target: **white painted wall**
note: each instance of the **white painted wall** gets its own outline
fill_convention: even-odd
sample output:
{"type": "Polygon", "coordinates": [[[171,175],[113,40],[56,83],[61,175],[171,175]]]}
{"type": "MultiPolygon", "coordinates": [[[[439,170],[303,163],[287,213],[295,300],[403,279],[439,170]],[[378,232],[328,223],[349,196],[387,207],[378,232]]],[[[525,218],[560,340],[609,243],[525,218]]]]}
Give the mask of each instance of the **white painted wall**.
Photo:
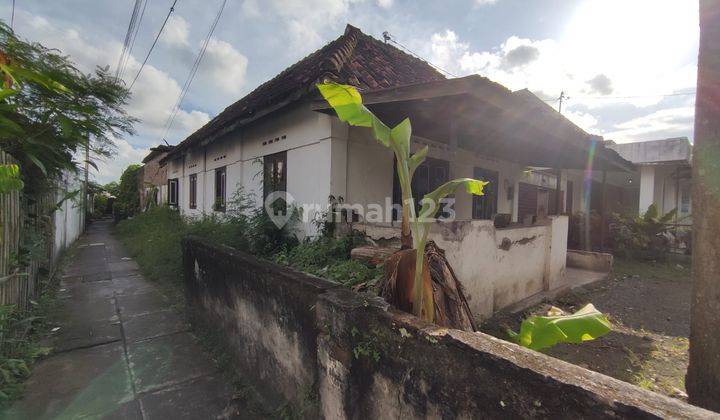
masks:
{"type": "MultiPolygon", "coordinates": [[[[344,177],[347,158],[347,137],[333,137],[333,124],[340,125],[337,119],[311,110],[308,104],[299,104],[227,135],[206,146],[193,149],[180,158],[168,163],[168,178],[179,178],[179,207],[183,214],[194,216],[212,213],[215,193],[215,169],[226,166],[226,198],[229,202],[239,188],[251,196],[257,206],[262,206],[262,161],[264,156],[284,151],[287,152],[287,191],[293,196],[298,207],[310,205],[327,206],[330,193],[344,195],[346,183],[344,177]],[[197,174],[197,209],[189,209],[189,178],[190,174],[197,174]]],[[[314,234],[312,223],[308,221],[302,228],[302,233],[314,234]]],[[[306,219],[311,220],[313,216],[311,210],[306,219]]]]}
{"type": "MultiPolygon", "coordinates": [[[[53,215],[55,231],[54,232],[53,257],[57,258],[61,252],[73,243],[80,235],[84,231],[85,221],[85,216],[82,207],[82,194],[79,194],[77,198],[63,201],[59,209],[54,211],[53,215]]],[[[63,199],[68,192],[76,191],[82,188],[82,180],[67,171],[59,182],[57,196],[57,202],[63,199]]]]}
{"type": "Polygon", "coordinates": [[[546,290],[554,290],[566,284],[565,268],[568,216],[552,216],[549,222],[544,225],[503,229],[495,229],[491,221],[478,220],[474,221],[450,223],[438,223],[433,225],[430,236],[446,253],[448,260],[459,279],[465,288],[471,310],[477,316],[484,318],[491,316],[494,312],[546,290]],[[511,243],[508,250],[502,248],[503,241],[511,243]]]}
{"type": "Polygon", "coordinates": [[[647,210],[649,206],[655,202],[656,183],[655,180],[655,166],[640,166],[640,185],[639,208],[640,214],[644,214],[647,210]]]}
{"type": "MultiPolygon", "coordinates": [[[[538,226],[496,229],[492,221],[484,220],[460,221],[443,223],[439,222],[432,225],[429,238],[445,251],[447,259],[464,288],[471,310],[476,317],[485,318],[491,316],[494,312],[541,292],[561,289],[567,285],[566,264],[568,216],[551,216],[547,223],[538,226]],[[509,242],[509,248],[502,245],[509,242]]],[[[399,228],[359,223],[356,228],[375,240],[399,238],[399,228]]]]}

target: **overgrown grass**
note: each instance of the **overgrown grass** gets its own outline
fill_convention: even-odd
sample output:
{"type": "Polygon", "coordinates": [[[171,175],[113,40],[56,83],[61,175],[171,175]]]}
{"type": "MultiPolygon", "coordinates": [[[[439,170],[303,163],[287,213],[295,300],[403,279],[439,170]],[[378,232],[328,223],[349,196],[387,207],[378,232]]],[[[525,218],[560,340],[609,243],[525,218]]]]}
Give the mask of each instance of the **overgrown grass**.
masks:
{"type": "Polygon", "coordinates": [[[360,239],[350,237],[340,240],[324,237],[300,243],[292,233],[292,228],[277,229],[270,221],[262,209],[247,211],[230,211],[222,217],[211,215],[198,218],[185,218],[175,210],[165,207],[159,207],[140,214],[132,219],[124,220],[117,225],[116,232],[123,243],[136,260],[147,277],[159,283],[165,292],[177,302],[182,300],[182,258],[181,241],[184,236],[191,234],[208,239],[213,243],[225,245],[248,252],[265,259],[350,286],[377,278],[382,271],[379,267],[371,268],[349,258],[351,249],[360,244],[360,239]]]}
{"type": "Polygon", "coordinates": [[[382,273],[381,267],[369,267],[357,261],[350,259],[350,252],[353,247],[360,245],[361,239],[351,236],[339,240],[323,237],[303,243],[291,249],[279,252],[274,255],[275,262],[293,267],[301,271],[329,279],[347,286],[351,286],[378,278],[382,273]]]}
{"type": "Polygon", "coordinates": [[[616,258],[613,262],[613,274],[617,277],[630,277],[637,276],[643,278],[653,278],[661,280],[668,280],[672,281],[683,280],[689,278],[691,273],[691,266],[690,261],[651,261],[631,259],[616,258]]]}
{"type": "Polygon", "coordinates": [[[184,236],[192,234],[211,239],[217,243],[247,250],[247,242],[242,235],[242,225],[223,220],[215,216],[209,216],[197,219],[187,219],[180,215],[177,211],[167,207],[158,207],[121,222],[116,227],[116,232],[124,245],[137,261],[146,277],[158,283],[166,294],[176,302],[180,302],[182,297],[182,256],[181,241],[184,236]]]}
{"type": "Polygon", "coordinates": [[[41,287],[43,291],[38,299],[30,301],[30,307],[28,311],[19,311],[16,305],[0,305],[0,409],[5,409],[14,401],[21,397],[24,389],[24,381],[29,377],[32,366],[39,358],[48,354],[52,348],[43,346],[41,342],[47,333],[49,326],[46,322],[48,315],[57,304],[56,294],[57,290],[57,284],[53,278],[42,280],[41,287]]]}

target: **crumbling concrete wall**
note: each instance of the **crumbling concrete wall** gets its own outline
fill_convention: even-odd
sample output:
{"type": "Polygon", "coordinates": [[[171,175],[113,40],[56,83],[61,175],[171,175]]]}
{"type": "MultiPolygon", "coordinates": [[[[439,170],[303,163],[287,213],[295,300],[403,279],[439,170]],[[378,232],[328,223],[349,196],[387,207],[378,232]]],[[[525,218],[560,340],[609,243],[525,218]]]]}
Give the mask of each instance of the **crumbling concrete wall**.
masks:
{"type": "Polygon", "coordinates": [[[549,418],[708,418],[712,413],[486,335],[442,328],[426,323],[411,315],[394,310],[378,297],[356,293],[327,281],[278,266],[225,247],[216,247],[197,239],[188,239],[183,242],[186,290],[190,311],[206,325],[217,329],[242,376],[253,383],[257,390],[278,406],[288,402],[294,407],[304,406],[303,417],[335,419],[388,418],[549,418]]]}

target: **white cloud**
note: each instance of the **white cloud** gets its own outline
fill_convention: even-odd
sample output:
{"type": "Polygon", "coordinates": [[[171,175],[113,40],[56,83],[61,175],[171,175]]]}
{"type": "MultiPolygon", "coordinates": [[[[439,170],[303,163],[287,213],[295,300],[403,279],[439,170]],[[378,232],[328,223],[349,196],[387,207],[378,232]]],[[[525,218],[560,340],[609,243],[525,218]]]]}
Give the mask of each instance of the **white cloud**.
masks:
{"type": "Polygon", "coordinates": [[[474,3],[478,6],[483,6],[496,4],[498,0],[474,0],[474,3]]]}
{"type": "Polygon", "coordinates": [[[189,24],[182,16],[176,15],[172,15],[168,20],[164,31],[160,39],[162,43],[172,46],[189,46],[189,24]]]}
{"type": "MultiPolygon", "coordinates": [[[[133,143],[151,145],[159,143],[164,132],[164,126],[180,93],[180,84],[167,73],[148,63],[144,68],[134,87],[127,109],[130,114],[141,120],[136,126],[138,134],[133,143]]],[[[78,30],[58,27],[43,17],[31,15],[19,10],[16,16],[16,24],[24,29],[22,35],[49,47],[58,49],[71,57],[81,71],[90,72],[97,66],[116,65],[122,45],[118,42],[100,42],[89,38],[78,30]]],[[[235,96],[244,82],[247,63],[247,59],[224,41],[212,40],[208,47],[203,68],[217,80],[217,72],[224,74],[224,81],[229,81],[231,85],[227,85],[221,90],[216,87],[208,92],[208,97],[217,98],[217,91],[235,96]]],[[[104,183],[118,177],[127,164],[140,162],[147,152],[145,148],[134,149],[126,139],[116,139],[117,153],[109,160],[99,165],[100,169],[98,179],[104,183]]],[[[173,142],[179,141],[209,121],[211,117],[203,111],[181,109],[175,118],[172,130],[168,134],[168,141],[173,142]]],[[[123,78],[128,85],[140,67],[138,60],[130,55],[123,78]]]]}
{"type": "Polygon", "coordinates": [[[218,105],[227,105],[228,100],[237,100],[239,95],[245,86],[246,82],[248,59],[238,51],[228,42],[211,37],[198,73],[197,86],[203,86],[203,89],[211,89],[217,93],[213,96],[223,103],[218,105]]]}
{"type": "Polygon", "coordinates": [[[691,29],[697,27],[696,7],[688,7],[686,2],[669,0],[660,4],[644,0],[625,8],[628,3],[614,0],[591,0],[579,6],[560,37],[556,39],[533,39],[511,36],[493,48],[478,50],[451,30],[440,31],[431,36],[429,45],[425,49],[432,62],[457,75],[480,74],[513,90],[526,88],[545,98],[557,98],[562,91],[571,98],[564,103],[563,114],[584,129],[624,141],[681,135],[692,133],[693,106],[665,105],[663,94],[693,91],[696,81],[697,33],[691,29]],[[633,109],[633,119],[617,122],[621,107],[633,109]],[[654,11],[653,19],[644,18],[649,7],[654,11]],[[681,31],[667,31],[668,27],[685,28],[681,31]],[[607,22],[614,22],[609,30],[607,22]]]}
{"type": "Polygon", "coordinates": [[[620,143],[632,141],[650,140],[655,139],[678,136],[683,136],[692,131],[694,118],[694,106],[663,109],[638,118],[633,119],[616,125],[613,130],[604,134],[605,138],[611,139],[620,143]]]}
{"type": "MultiPolygon", "coordinates": [[[[346,22],[351,4],[360,2],[364,0],[265,0],[260,8],[258,0],[246,0],[242,6],[243,12],[251,17],[272,17],[280,20],[286,25],[280,33],[287,33],[291,51],[306,51],[314,49],[320,46],[324,39],[320,34],[319,29],[331,27],[342,27],[346,22]]],[[[388,7],[392,5],[392,0],[378,0],[378,4],[382,7],[388,7]]]]}
{"type": "Polygon", "coordinates": [[[394,4],[394,0],[377,0],[377,4],[382,8],[386,9],[390,9],[393,5],[394,4]]]}
{"type": "Polygon", "coordinates": [[[567,110],[563,111],[563,115],[579,127],[588,132],[593,132],[596,127],[598,122],[597,118],[590,114],[579,111],[567,110]]]}
{"type": "Polygon", "coordinates": [[[98,167],[97,171],[91,168],[90,174],[99,184],[105,184],[114,181],[118,181],[125,168],[131,164],[140,164],[145,156],[149,153],[149,149],[145,148],[136,148],[123,139],[115,139],[116,150],[112,157],[103,159],[99,159],[95,162],[98,167]]]}
{"type": "Polygon", "coordinates": [[[599,74],[586,82],[590,87],[590,93],[596,93],[602,95],[608,95],[613,92],[612,81],[610,78],[603,74],[599,74]]]}

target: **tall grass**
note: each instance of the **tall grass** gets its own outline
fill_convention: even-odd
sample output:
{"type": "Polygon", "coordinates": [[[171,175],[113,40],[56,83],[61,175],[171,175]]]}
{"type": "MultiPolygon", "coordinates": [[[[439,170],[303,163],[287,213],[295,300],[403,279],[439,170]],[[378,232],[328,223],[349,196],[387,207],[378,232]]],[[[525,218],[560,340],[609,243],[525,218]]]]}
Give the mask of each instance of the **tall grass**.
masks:
{"type": "Polygon", "coordinates": [[[330,279],[349,286],[376,278],[380,275],[380,267],[367,267],[356,261],[350,260],[350,250],[360,243],[359,239],[351,237],[339,240],[327,237],[298,241],[292,225],[279,229],[272,223],[263,209],[249,209],[242,197],[233,201],[234,205],[230,206],[227,213],[220,215],[214,214],[191,218],[181,216],[178,211],[167,207],[156,207],[118,224],[115,231],[123,243],[136,260],[148,278],[159,283],[166,293],[179,304],[182,294],[182,258],[181,241],[185,235],[196,235],[216,244],[226,245],[299,270],[330,279]]]}

